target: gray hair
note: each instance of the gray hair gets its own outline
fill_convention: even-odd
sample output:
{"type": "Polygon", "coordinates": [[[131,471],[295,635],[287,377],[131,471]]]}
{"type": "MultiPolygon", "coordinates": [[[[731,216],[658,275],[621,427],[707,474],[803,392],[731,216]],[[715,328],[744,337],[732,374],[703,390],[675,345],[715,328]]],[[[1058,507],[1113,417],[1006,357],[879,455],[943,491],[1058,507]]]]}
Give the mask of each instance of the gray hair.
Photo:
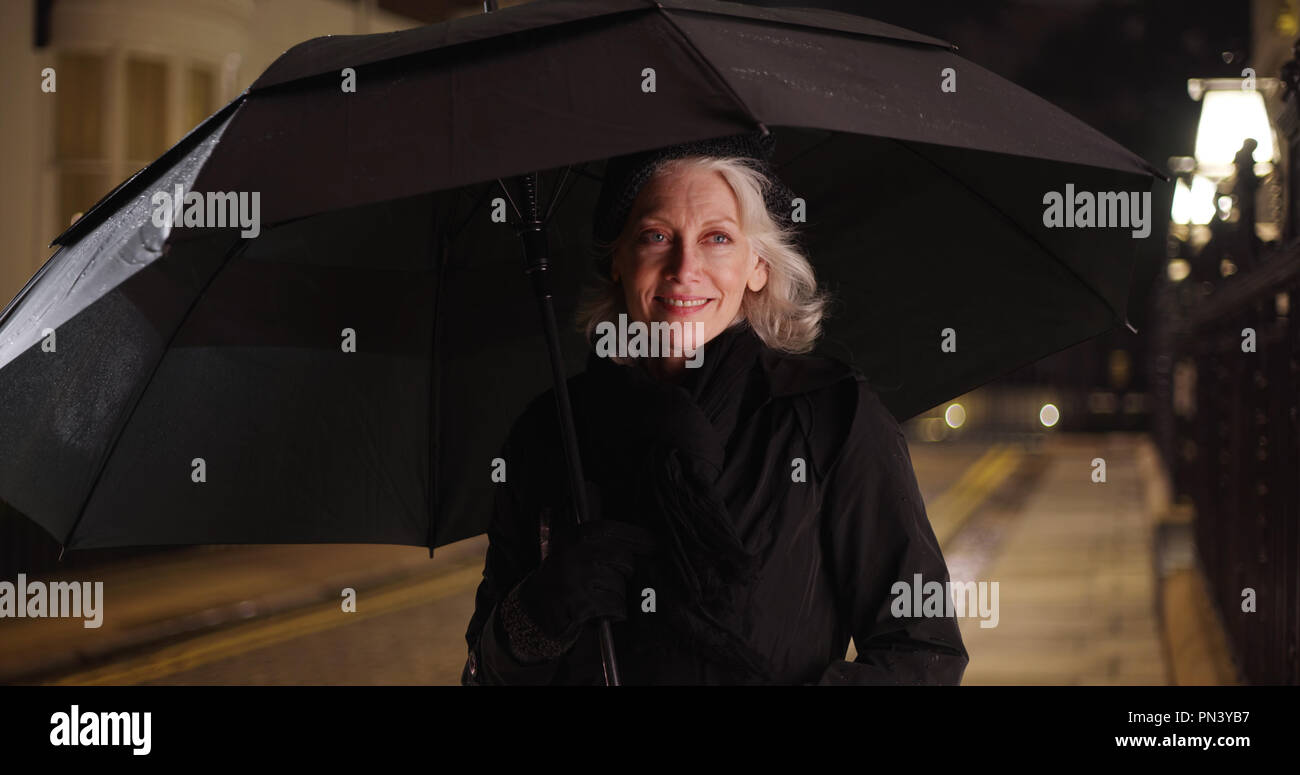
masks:
{"type": "MultiPolygon", "coordinates": [[[[692,156],[665,160],[656,165],[650,178],[686,171],[719,172],[731,188],[738,201],[740,226],[761,260],[767,264],[768,280],[760,292],[745,290],[736,324],[745,319],[768,348],[788,353],[805,353],[812,350],[819,335],[827,303],[826,295],[818,288],[813,266],[796,245],[794,227],[777,221],[767,209],[763,195],[772,181],[744,157],[692,156]]],[[[619,313],[626,313],[626,302],[621,286],[610,279],[611,260],[631,239],[629,224],[625,224],[622,233],[612,242],[597,241],[594,246],[601,272],[596,286],[588,288],[577,315],[578,328],[592,341],[598,324],[606,321],[615,322],[619,313]]]]}

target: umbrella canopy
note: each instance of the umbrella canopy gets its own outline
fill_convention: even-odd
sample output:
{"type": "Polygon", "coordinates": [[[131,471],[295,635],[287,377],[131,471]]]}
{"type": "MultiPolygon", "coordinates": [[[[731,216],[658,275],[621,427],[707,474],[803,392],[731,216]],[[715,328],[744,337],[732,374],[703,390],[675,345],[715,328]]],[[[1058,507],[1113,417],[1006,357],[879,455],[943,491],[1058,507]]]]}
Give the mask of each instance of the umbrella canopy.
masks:
{"type": "MultiPolygon", "coordinates": [[[[826,11],[755,8],[705,0],[552,0],[403,32],[315,39],[289,50],[243,94],[99,203],[55,242],[62,246],[0,316],[0,497],[72,548],[188,543],[371,542],[438,546],[484,531],[498,445],[516,414],[551,381],[513,227],[499,220],[500,179],[539,170],[550,194],[551,281],[561,319],[570,319],[587,266],[590,221],[605,157],[762,128],[776,134],[778,173],[806,203],[806,243],[820,278],[838,298],[823,349],[862,367],[900,420],[1020,366],[1122,324],[1136,242],[1129,228],[1056,228],[1043,218],[1049,192],[1149,192],[1154,168],[1068,114],[955,54],[950,44],[863,18],[826,11]],[[259,204],[256,228],[210,226],[157,223],[158,194],[178,188],[200,197],[233,192],[259,204]]],[[[584,343],[574,332],[564,344],[572,368],[581,363],[584,343]]]]}

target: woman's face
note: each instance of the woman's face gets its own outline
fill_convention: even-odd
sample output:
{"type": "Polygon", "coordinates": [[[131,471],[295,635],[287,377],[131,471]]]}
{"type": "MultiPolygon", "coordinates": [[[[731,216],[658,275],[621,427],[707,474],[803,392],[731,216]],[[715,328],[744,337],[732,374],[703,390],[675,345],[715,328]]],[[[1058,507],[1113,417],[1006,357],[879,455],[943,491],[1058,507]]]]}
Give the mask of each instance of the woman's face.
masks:
{"type": "Polygon", "coordinates": [[[679,321],[687,332],[695,331],[694,322],[702,323],[702,335],[697,343],[688,332],[686,345],[693,347],[705,343],[726,329],[737,317],[745,291],[759,292],[767,283],[767,266],[755,253],[739,225],[739,203],[721,173],[693,170],[658,175],[643,187],[629,214],[627,228],[632,230],[630,240],[614,259],[612,276],[623,288],[629,319],[646,323],[679,321]]]}

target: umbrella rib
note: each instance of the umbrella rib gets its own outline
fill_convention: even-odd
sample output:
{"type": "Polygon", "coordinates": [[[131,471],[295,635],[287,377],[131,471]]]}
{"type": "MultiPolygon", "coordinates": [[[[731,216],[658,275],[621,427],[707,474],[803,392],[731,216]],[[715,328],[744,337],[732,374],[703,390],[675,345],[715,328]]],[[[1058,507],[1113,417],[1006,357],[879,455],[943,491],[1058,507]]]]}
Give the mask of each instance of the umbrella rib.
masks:
{"type": "Polygon", "coordinates": [[[130,409],[119,424],[114,433],[112,441],[100,461],[77,516],[62,543],[64,547],[69,545],[103,476],[108,464],[137,409],[177,336],[210,286],[229,264],[231,258],[245,249],[250,241],[241,238],[235,241],[219,265],[197,293],[169,336],[146,380],[141,385],[132,402],[130,409]]]}
{"type": "MultiPolygon", "coordinates": [[[[458,238],[460,234],[470,223],[474,217],[479,207],[492,191],[491,183],[488,183],[476,200],[472,203],[466,216],[454,229],[449,238],[453,241],[458,238]]],[[[457,189],[457,193],[456,202],[459,203],[460,199],[459,192],[463,189],[457,189]]],[[[452,210],[453,216],[459,208],[453,205],[452,210]]]]}
{"type": "Polygon", "coordinates": [[[721,73],[711,60],[702,52],[662,5],[656,3],[658,10],[685,43],[688,50],[707,67],[722,84],[749,119],[757,125],[756,129],[761,129],[766,136],[767,129],[736,91],[730,82],[721,73]]]}
{"type": "Polygon", "coordinates": [[[104,212],[111,201],[123,199],[129,194],[133,197],[154,178],[145,173],[176,162],[209,137],[212,132],[203,130],[217,127],[226,120],[227,115],[243,105],[247,94],[245,91],[201,122],[151,163],[129,177],[84,212],[82,216],[56,237],[49,245],[70,246],[94,229],[107,218],[104,212]]]}
{"type": "Polygon", "coordinates": [[[1107,298],[1053,251],[1049,249],[1022,225],[998,207],[988,198],[943,166],[935,162],[905,141],[890,138],[896,143],[924,161],[957,183],[1012,225],[1015,229],[1066,270],[1078,282],[1100,300],[1103,305],[1117,322],[1124,321],[1127,325],[1127,317],[1116,310],[1107,298]]]}
{"type": "Polygon", "coordinates": [[[586,164],[583,164],[582,168],[576,170],[575,174],[587,178],[587,179],[598,183],[603,182],[603,177],[595,175],[595,174],[586,170],[586,164]]]}
{"type": "MultiPolygon", "coordinates": [[[[848,29],[792,19],[776,20],[701,8],[665,6],[655,0],[644,0],[645,4],[588,16],[560,20],[538,27],[524,28],[531,32],[564,33],[569,26],[582,24],[597,19],[608,19],[656,10],[665,13],[669,11],[684,15],[688,14],[754,25],[787,26],[819,33],[882,41],[894,44],[929,47],[956,52],[959,48],[953,43],[902,28],[894,28],[917,37],[900,37],[885,30],[874,32],[848,29]]],[[[317,52],[295,52],[296,48],[320,39],[310,38],[287,50],[274,60],[245,91],[244,95],[257,94],[299,85],[305,81],[330,76],[338,71],[335,65],[317,71],[308,67],[308,72],[267,83],[262,82],[268,72],[291,55],[304,59],[306,54],[317,55],[317,52]]],[[[374,59],[363,59],[360,63],[352,62],[357,67],[389,66],[402,60],[437,54],[455,55],[461,49],[499,42],[501,38],[520,32],[516,31],[463,40],[446,45],[438,45],[374,59]]],[[[412,30],[403,30],[396,33],[379,33],[349,37],[375,37],[406,33],[410,34],[412,30]]],[[[511,9],[502,9],[499,13],[509,13],[511,9]]],[[[798,9],[822,11],[828,9],[798,9]]]]}
{"type": "Polygon", "coordinates": [[[821,147],[834,140],[838,133],[830,130],[826,136],[801,150],[794,156],[779,165],[775,170],[779,173],[793,165],[800,159],[821,148],[821,147]]]}
{"type": "Polygon", "coordinates": [[[513,200],[507,187],[503,181],[498,177],[496,181],[514,211],[517,218],[521,221],[523,220],[523,216],[519,208],[513,200]]]}
{"type": "Polygon", "coordinates": [[[61,245],[42,265],[36,274],[32,276],[19,292],[0,312],[0,327],[16,311],[23,299],[48,271],[65,247],[61,245]]]}
{"type": "Polygon", "coordinates": [[[569,176],[572,165],[566,165],[564,172],[556,188],[555,194],[546,209],[546,212],[543,218],[543,222],[549,222],[551,216],[564,191],[564,186],[569,176]]]}
{"type": "MultiPolygon", "coordinates": [[[[548,209],[547,217],[548,223],[552,211],[570,195],[577,184],[577,176],[582,176],[592,180],[603,180],[586,171],[587,164],[583,163],[580,168],[574,170],[575,179],[569,185],[568,190],[557,191],[556,199],[552,201],[550,209],[548,209]]],[[[569,167],[566,171],[573,168],[569,167]]],[[[560,185],[563,186],[563,180],[560,185]]]]}
{"type": "MultiPolygon", "coordinates": [[[[779,20],[761,18],[716,11],[705,8],[674,7],[666,8],[654,0],[649,0],[664,11],[669,10],[680,13],[728,19],[741,19],[756,25],[786,26],[815,31],[824,34],[850,35],[854,37],[885,41],[897,44],[926,46],[955,52],[959,48],[953,43],[902,28],[896,28],[929,40],[919,40],[894,36],[883,32],[870,32],[832,27],[789,19],[779,20]]],[[[775,7],[772,10],[830,11],[834,9],[801,6],[783,8],[775,7]]]]}

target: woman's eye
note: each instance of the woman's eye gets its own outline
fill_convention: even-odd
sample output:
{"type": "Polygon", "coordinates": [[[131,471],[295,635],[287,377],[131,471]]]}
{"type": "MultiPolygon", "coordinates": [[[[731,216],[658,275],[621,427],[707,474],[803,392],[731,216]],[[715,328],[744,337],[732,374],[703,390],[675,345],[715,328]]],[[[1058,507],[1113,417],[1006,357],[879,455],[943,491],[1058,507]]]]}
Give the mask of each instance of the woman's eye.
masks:
{"type": "MultiPolygon", "coordinates": [[[[667,235],[659,231],[647,231],[641,237],[641,241],[652,244],[666,244],[669,239],[667,235]]],[[[707,237],[714,244],[722,245],[731,243],[732,239],[728,234],[721,232],[716,232],[707,237]]]]}

